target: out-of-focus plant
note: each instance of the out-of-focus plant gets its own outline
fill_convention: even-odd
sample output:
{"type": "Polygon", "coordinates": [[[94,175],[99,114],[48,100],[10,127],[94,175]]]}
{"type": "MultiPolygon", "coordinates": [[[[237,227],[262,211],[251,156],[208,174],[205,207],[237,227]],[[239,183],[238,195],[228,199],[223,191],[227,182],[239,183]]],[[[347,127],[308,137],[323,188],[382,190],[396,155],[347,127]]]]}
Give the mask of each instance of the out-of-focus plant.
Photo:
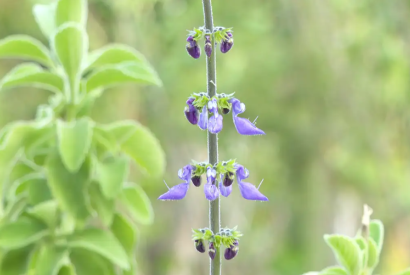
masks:
{"type": "MultiPolygon", "coordinates": [[[[306,273],[303,275],[367,275],[378,274],[374,272],[379,262],[383,246],[384,234],[384,228],[383,223],[379,220],[371,220],[372,209],[365,205],[362,220],[362,226],[355,237],[350,237],[336,234],[323,236],[326,242],[333,252],[339,265],[326,268],[319,272],[312,272],[306,273]]],[[[410,275],[410,268],[397,274],[395,275],[410,275]]]]}
{"type": "Polygon", "coordinates": [[[13,35],[0,41],[0,58],[17,58],[30,61],[19,65],[2,78],[1,90],[24,86],[37,87],[53,92],[47,104],[39,106],[34,120],[13,122],[1,129],[0,138],[0,275],[34,274],[39,275],[70,274],[84,275],[99,274],[135,274],[135,251],[137,223],[148,224],[153,221],[153,211],[149,200],[141,187],[128,181],[129,168],[131,160],[151,176],[158,176],[162,174],[165,164],[164,155],[159,143],[147,128],[134,121],[121,121],[106,125],[96,123],[88,115],[95,100],[109,86],[130,82],[152,85],[161,85],[160,79],[145,58],[133,48],[123,45],[113,45],[88,53],[88,37],[85,29],[88,13],[86,0],[60,0],[47,5],[35,5],[33,11],[36,21],[49,42],[50,49],[34,38],[24,35],[13,35]]]}

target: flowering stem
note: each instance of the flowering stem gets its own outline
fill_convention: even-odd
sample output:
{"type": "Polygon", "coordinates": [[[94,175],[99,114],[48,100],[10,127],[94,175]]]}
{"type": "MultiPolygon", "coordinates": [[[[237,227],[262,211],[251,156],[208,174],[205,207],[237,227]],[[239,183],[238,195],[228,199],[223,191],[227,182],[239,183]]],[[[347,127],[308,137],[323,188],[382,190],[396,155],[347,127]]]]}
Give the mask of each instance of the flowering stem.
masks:
{"type": "MultiPolygon", "coordinates": [[[[214,38],[212,33],[212,52],[210,57],[206,57],[207,71],[207,92],[209,97],[213,97],[216,93],[216,54],[214,38]]],[[[218,197],[217,199],[209,202],[209,225],[212,231],[215,233],[220,231],[220,202],[218,197]]],[[[218,139],[217,134],[211,134],[208,130],[208,158],[210,164],[214,164],[218,162],[218,139]]],[[[213,32],[213,22],[212,7],[211,0],[203,0],[203,7],[205,28],[213,32]]],[[[221,254],[218,248],[214,260],[210,260],[210,275],[221,275],[221,254]]]]}

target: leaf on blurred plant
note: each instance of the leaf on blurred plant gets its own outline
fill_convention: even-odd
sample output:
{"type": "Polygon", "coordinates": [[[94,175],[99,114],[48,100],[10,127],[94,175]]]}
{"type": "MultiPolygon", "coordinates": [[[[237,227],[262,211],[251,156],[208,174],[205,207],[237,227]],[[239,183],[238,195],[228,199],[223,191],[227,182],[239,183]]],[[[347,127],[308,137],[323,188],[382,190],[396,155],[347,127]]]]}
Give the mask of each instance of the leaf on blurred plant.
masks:
{"type": "Polygon", "coordinates": [[[11,71],[1,80],[0,85],[0,89],[4,90],[6,89],[25,86],[28,87],[35,87],[40,88],[54,92],[58,93],[64,91],[64,86],[62,78],[56,74],[52,73],[41,68],[40,66],[33,63],[25,63],[16,67],[11,71]]]}
{"type": "Polygon", "coordinates": [[[4,223],[11,222],[15,221],[23,212],[27,206],[28,202],[26,196],[22,195],[20,195],[8,203],[4,214],[1,218],[0,223],[4,223]]]}
{"type": "Polygon", "coordinates": [[[93,130],[93,122],[87,118],[82,118],[82,119],[70,122],[68,122],[61,120],[57,120],[57,126],[58,146],[60,155],[63,162],[65,166],[69,171],[74,173],[80,168],[84,161],[88,153],[89,149],[91,145],[93,130]]]}
{"type": "Polygon", "coordinates": [[[96,211],[103,224],[108,227],[112,224],[114,213],[115,208],[114,207],[114,200],[108,199],[105,197],[100,189],[100,185],[96,182],[91,182],[90,186],[89,187],[90,200],[92,208],[96,211]]]}
{"type": "Polygon", "coordinates": [[[74,267],[71,265],[64,265],[64,267],[63,265],[58,273],[58,275],[76,275],[76,273],[74,267]]]}
{"type": "Polygon", "coordinates": [[[353,240],[345,236],[339,235],[325,235],[324,237],[326,242],[334,252],[336,258],[340,264],[348,270],[351,275],[359,275],[363,267],[363,256],[360,248],[358,244],[353,240]]]}
{"type": "Polygon", "coordinates": [[[101,162],[97,162],[96,168],[97,172],[98,181],[101,185],[101,189],[105,197],[111,199],[116,197],[121,190],[124,183],[128,177],[129,169],[129,160],[124,157],[116,157],[118,158],[103,161],[101,162]]]}
{"type": "Polygon", "coordinates": [[[29,36],[25,35],[13,35],[1,40],[0,41],[0,58],[18,58],[36,61],[46,66],[51,67],[53,66],[52,60],[50,54],[48,50],[42,43],[35,39],[29,36]]]}
{"type": "Polygon", "coordinates": [[[129,256],[130,259],[133,259],[137,238],[137,234],[136,230],[131,222],[129,221],[123,216],[119,214],[116,214],[114,218],[113,222],[111,226],[111,230],[115,236],[119,241],[129,256]]]}
{"type": "Polygon", "coordinates": [[[45,37],[49,38],[55,31],[56,27],[55,20],[56,8],[57,2],[52,2],[54,3],[46,4],[38,4],[34,5],[33,10],[33,14],[36,21],[40,29],[45,36],[45,37]]]}
{"type": "Polygon", "coordinates": [[[366,241],[368,241],[368,255],[367,266],[370,270],[374,270],[374,269],[377,265],[379,261],[379,253],[376,242],[371,238],[370,238],[366,241]]]}
{"type": "Polygon", "coordinates": [[[90,69],[107,66],[108,65],[118,65],[122,63],[134,63],[138,64],[140,63],[145,64],[146,67],[151,67],[150,65],[143,55],[133,48],[129,46],[125,45],[117,44],[109,45],[97,50],[90,53],[88,57],[87,68],[84,70],[86,71],[90,69]]]}
{"type": "Polygon", "coordinates": [[[117,239],[113,236],[111,232],[98,229],[87,229],[80,232],[76,232],[73,236],[69,237],[67,243],[68,247],[75,248],[82,248],[97,253],[111,261],[113,263],[124,269],[128,269],[130,265],[127,259],[128,258],[126,253],[117,239]]]}
{"type": "Polygon", "coordinates": [[[86,87],[87,92],[91,92],[97,89],[110,87],[115,85],[127,83],[136,83],[151,84],[161,86],[161,82],[156,73],[149,67],[144,64],[131,62],[131,63],[122,64],[103,67],[96,70],[87,78],[86,87]]]}
{"type": "MultiPolygon", "coordinates": [[[[56,201],[52,200],[49,200],[36,205],[26,211],[32,216],[42,221],[48,225],[51,229],[56,224],[57,218],[58,205],[56,201]]],[[[41,274],[43,273],[38,273],[41,274]]]]}
{"type": "Polygon", "coordinates": [[[36,268],[35,266],[36,274],[40,275],[57,275],[61,267],[68,258],[68,251],[63,248],[57,248],[51,244],[47,243],[42,245],[39,251],[38,257],[36,261],[36,268]]]}
{"type": "Polygon", "coordinates": [[[113,265],[104,258],[97,254],[87,250],[75,248],[70,254],[70,259],[76,270],[76,275],[90,275],[94,274],[103,275],[114,275],[116,274],[114,270],[113,265]]]}
{"type": "Polygon", "coordinates": [[[87,19],[88,11],[87,0],[58,0],[55,15],[55,23],[57,27],[69,22],[77,23],[85,27],[87,19]]]}
{"type": "Polygon", "coordinates": [[[145,127],[132,121],[123,121],[123,122],[111,124],[106,126],[106,129],[114,136],[122,151],[128,155],[142,168],[149,174],[152,176],[157,177],[161,175],[165,169],[165,155],[156,137],[145,127]]]}
{"type": "Polygon", "coordinates": [[[106,150],[113,152],[117,151],[119,148],[115,138],[114,137],[108,130],[98,125],[97,124],[94,128],[93,135],[93,143],[97,144],[102,147],[106,150]]]}
{"type": "Polygon", "coordinates": [[[319,275],[348,275],[347,271],[344,269],[340,267],[336,266],[332,267],[329,267],[320,272],[319,275]]]}
{"type": "Polygon", "coordinates": [[[11,250],[7,252],[1,260],[0,267],[0,274],[3,275],[18,275],[25,274],[28,268],[28,263],[30,256],[31,251],[31,247],[26,247],[24,248],[15,250],[11,250]]]}
{"type": "Polygon", "coordinates": [[[35,205],[45,202],[53,198],[52,197],[51,191],[48,185],[44,175],[41,175],[41,177],[35,177],[29,178],[27,179],[28,189],[28,193],[29,203],[34,206],[35,205]]]}
{"type": "Polygon", "coordinates": [[[37,220],[25,217],[22,217],[15,221],[10,223],[4,224],[0,226],[0,247],[6,249],[15,249],[23,247],[28,245],[39,240],[48,234],[48,229],[45,224],[37,220]]]}
{"type": "Polygon", "coordinates": [[[47,160],[46,164],[48,183],[54,198],[56,199],[62,210],[66,211],[74,218],[78,221],[83,221],[89,217],[89,211],[87,206],[88,200],[86,197],[86,190],[90,173],[90,164],[86,160],[80,169],[77,173],[72,173],[66,169],[57,153],[53,153],[47,160]]]}
{"type": "Polygon", "coordinates": [[[361,251],[362,257],[362,265],[363,267],[367,267],[368,257],[368,245],[366,240],[362,237],[357,237],[355,240],[356,242],[359,246],[361,251]]]}
{"type": "Polygon", "coordinates": [[[141,187],[135,184],[130,185],[124,188],[120,197],[120,200],[126,210],[132,218],[134,220],[142,224],[147,225],[152,223],[154,218],[154,212],[150,201],[148,197],[141,187]]]}
{"type": "Polygon", "coordinates": [[[88,36],[84,29],[81,25],[74,23],[66,23],[59,27],[51,42],[52,48],[68,76],[70,83],[70,87],[65,89],[65,95],[68,101],[71,102],[76,103],[78,99],[71,97],[76,94],[77,94],[81,77],[80,72],[82,60],[86,57],[88,46],[88,36]]]}
{"type": "Polygon", "coordinates": [[[383,223],[379,220],[371,220],[369,228],[369,233],[371,238],[374,240],[377,245],[378,251],[380,255],[383,245],[384,233],[384,228],[383,223]]]}

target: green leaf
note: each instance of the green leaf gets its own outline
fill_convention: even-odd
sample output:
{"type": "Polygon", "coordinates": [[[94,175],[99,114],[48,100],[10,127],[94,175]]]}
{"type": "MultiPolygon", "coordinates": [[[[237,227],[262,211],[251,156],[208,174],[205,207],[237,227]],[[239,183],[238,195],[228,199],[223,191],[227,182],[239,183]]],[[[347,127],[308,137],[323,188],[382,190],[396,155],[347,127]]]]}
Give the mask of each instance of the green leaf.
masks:
{"type": "Polygon", "coordinates": [[[60,269],[68,257],[68,251],[62,248],[58,248],[50,244],[43,244],[40,249],[37,260],[36,261],[36,265],[35,269],[37,274],[46,275],[57,275],[60,269]]]}
{"type": "Polygon", "coordinates": [[[30,258],[31,248],[32,247],[26,247],[21,249],[8,251],[1,259],[0,270],[0,274],[3,275],[18,275],[25,274],[28,268],[28,263],[30,258]]]}
{"type": "Polygon", "coordinates": [[[362,237],[357,237],[355,240],[356,242],[359,246],[361,251],[362,257],[362,265],[363,267],[367,267],[368,257],[368,245],[366,240],[362,237]]]}
{"type": "Polygon", "coordinates": [[[13,222],[14,221],[22,214],[25,209],[27,205],[27,200],[26,196],[22,195],[15,198],[10,202],[7,205],[5,213],[1,219],[1,223],[13,222]]]}
{"type": "Polygon", "coordinates": [[[141,187],[137,185],[133,184],[132,186],[128,186],[124,188],[120,197],[120,200],[124,206],[127,211],[134,220],[142,224],[146,225],[152,223],[154,218],[154,212],[152,206],[148,197],[141,187]]]}
{"type": "Polygon", "coordinates": [[[67,122],[60,120],[57,121],[57,126],[58,146],[61,157],[66,168],[71,172],[76,172],[80,168],[84,161],[88,153],[91,143],[92,139],[93,127],[93,122],[87,118],[83,118],[72,122],[67,122]]]}
{"type": "Polygon", "coordinates": [[[50,201],[43,202],[31,208],[27,211],[30,215],[42,221],[46,224],[52,229],[55,225],[57,220],[57,216],[58,206],[57,202],[53,200],[48,200],[50,201]]]}
{"type": "Polygon", "coordinates": [[[113,268],[113,265],[104,258],[97,254],[93,252],[83,249],[73,249],[70,255],[71,262],[72,262],[76,270],[76,275],[94,275],[92,274],[99,275],[112,275],[116,274],[113,268]]]}
{"type": "Polygon", "coordinates": [[[377,247],[380,254],[381,251],[383,246],[384,232],[384,228],[383,223],[379,220],[372,220],[370,223],[369,230],[370,231],[369,233],[370,237],[374,240],[377,245],[377,247]]]}
{"type": "Polygon", "coordinates": [[[87,9],[87,0],[58,0],[55,17],[56,26],[58,27],[66,23],[71,22],[77,23],[83,26],[85,26],[87,19],[88,10],[87,9]]]}
{"type": "Polygon", "coordinates": [[[407,269],[407,270],[397,273],[396,275],[410,275],[410,269],[407,269]]]}
{"type": "Polygon", "coordinates": [[[0,58],[18,58],[36,61],[46,66],[52,67],[53,65],[48,49],[39,41],[29,36],[25,35],[13,35],[1,40],[0,41],[0,58]]]}
{"type": "Polygon", "coordinates": [[[114,137],[109,131],[104,128],[97,125],[94,127],[93,136],[93,143],[97,144],[102,147],[106,150],[113,152],[117,151],[119,148],[114,137]]]}
{"type": "Polygon", "coordinates": [[[73,103],[77,103],[78,99],[77,97],[79,85],[81,77],[81,67],[82,61],[86,56],[88,48],[88,38],[84,28],[80,25],[73,23],[67,23],[59,27],[51,42],[52,48],[63,67],[69,79],[70,87],[66,87],[65,94],[68,101],[73,103]]]}
{"type": "Polygon", "coordinates": [[[90,53],[88,57],[87,67],[84,71],[94,68],[103,67],[109,65],[118,65],[122,63],[128,63],[132,62],[137,64],[140,63],[145,64],[146,67],[150,67],[148,62],[143,55],[133,48],[126,45],[116,44],[108,45],[102,48],[97,50],[90,53]]]}
{"type": "Polygon", "coordinates": [[[325,235],[325,240],[330,247],[333,251],[338,262],[348,270],[351,275],[359,275],[363,267],[363,258],[361,250],[358,244],[353,240],[345,236],[339,235],[325,235]]]}
{"type": "Polygon", "coordinates": [[[48,232],[46,225],[34,219],[21,217],[17,221],[6,224],[0,225],[0,247],[7,249],[15,249],[23,247],[28,245],[39,240],[49,233],[48,232]]]}
{"type": "Polygon", "coordinates": [[[128,177],[129,169],[129,162],[127,158],[123,157],[120,157],[113,159],[102,162],[97,162],[97,173],[99,182],[101,186],[102,191],[105,197],[111,199],[116,197],[121,190],[124,183],[128,177]]]}
{"type": "Polygon", "coordinates": [[[137,232],[132,223],[127,220],[124,216],[117,214],[116,214],[113,221],[111,228],[111,231],[119,241],[124,249],[127,253],[128,254],[130,259],[134,258],[134,253],[136,245],[137,237],[137,232]]]}
{"type": "Polygon", "coordinates": [[[87,79],[86,85],[86,89],[89,93],[97,89],[105,88],[120,84],[129,83],[134,83],[151,84],[161,86],[161,82],[156,73],[149,67],[143,64],[135,63],[123,63],[125,64],[114,65],[103,67],[97,70],[90,75],[87,79]]]}
{"type": "Polygon", "coordinates": [[[24,182],[28,184],[28,193],[29,203],[32,205],[36,205],[47,201],[52,199],[52,196],[51,191],[48,185],[46,180],[42,174],[40,179],[39,177],[36,178],[34,174],[31,178],[27,178],[27,181],[24,182]]]}
{"type": "Polygon", "coordinates": [[[46,166],[48,177],[48,183],[54,197],[57,201],[62,210],[66,211],[74,218],[78,221],[83,221],[88,218],[89,214],[87,204],[86,191],[90,173],[90,169],[88,161],[85,162],[78,172],[74,173],[70,173],[63,164],[57,153],[53,153],[46,162],[46,166]]]}
{"type": "Polygon", "coordinates": [[[340,267],[337,266],[333,267],[329,267],[325,269],[318,274],[322,275],[348,275],[348,274],[345,269],[344,269],[340,267]]]}
{"type": "Polygon", "coordinates": [[[76,275],[76,273],[74,267],[71,265],[64,265],[66,266],[62,266],[62,267],[58,273],[58,275],[76,275]]]}
{"type": "Polygon", "coordinates": [[[56,27],[55,20],[56,6],[56,2],[51,3],[46,5],[42,4],[38,4],[34,5],[33,10],[33,14],[35,19],[43,34],[48,38],[55,32],[56,27]]]}
{"type": "Polygon", "coordinates": [[[108,199],[104,196],[102,192],[98,183],[94,182],[92,182],[89,187],[89,191],[91,204],[92,208],[97,212],[98,216],[101,220],[105,226],[109,227],[112,223],[114,215],[114,200],[108,199]]]}
{"type": "Polygon", "coordinates": [[[112,124],[106,127],[108,131],[110,131],[120,145],[121,150],[128,155],[142,168],[149,174],[152,176],[159,177],[165,171],[165,156],[159,143],[155,136],[149,131],[149,129],[141,125],[131,121],[123,121],[123,122],[112,124]]]}
{"type": "Polygon", "coordinates": [[[374,270],[376,267],[379,261],[379,253],[376,242],[371,238],[369,238],[368,241],[368,257],[367,266],[370,270],[374,270]]]}
{"type": "Polygon", "coordinates": [[[50,72],[43,69],[38,65],[31,63],[25,63],[16,67],[5,76],[0,83],[0,89],[5,89],[24,86],[31,87],[35,87],[42,88],[54,92],[60,92],[64,91],[64,84],[62,78],[58,75],[50,72]]]}
{"type": "Polygon", "coordinates": [[[127,259],[128,258],[126,253],[117,239],[113,236],[111,232],[104,231],[99,229],[88,229],[76,233],[72,236],[68,238],[68,242],[67,245],[72,248],[82,248],[97,253],[111,261],[113,263],[124,269],[129,269],[130,265],[127,259]]]}

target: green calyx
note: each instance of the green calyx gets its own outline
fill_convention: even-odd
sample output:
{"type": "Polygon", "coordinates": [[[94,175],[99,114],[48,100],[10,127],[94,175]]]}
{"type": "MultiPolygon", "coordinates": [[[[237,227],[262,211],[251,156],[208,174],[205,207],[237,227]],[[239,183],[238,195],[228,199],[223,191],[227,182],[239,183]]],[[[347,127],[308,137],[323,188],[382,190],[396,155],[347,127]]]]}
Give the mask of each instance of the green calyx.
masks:
{"type": "Polygon", "coordinates": [[[222,93],[216,95],[211,98],[210,98],[206,93],[203,92],[199,93],[195,93],[190,96],[195,99],[193,103],[192,103],[196,108],[201,110],[203,107],[207,105],[210,100],[216,99],[217,103],[218,109],[227,109],[231,110],[231,108],[232,104],[228,102],[233,98],[233,97],[235,93],[227,94],[222,93]]]}
{"type": "Polygon", "coordinates": [[[195,229],[191,230],[193,231],[193,235],[192,236],[194,241],[197,240],[204,240],[214,244],[215,248],[217,248],[221,247],[221,245],[225,246],[227,248],[231,247],[234,243],[235,241],[239,240],[239,238],[243,236],[240,231],[237,230],[237,227],[235,227],[231,229],[229,228],[223,228],[218,232],[214,234],[209,228],[195,229]]]}
{"type": "Polygon", "coordinates": [[[220,174],[225,174],[228,172],[235,173],[236,169],[235,170],[236,159],[231,159],[227,161],[222,161],[217,163],[213,165],[209,164],[210,163],[192,161],[192,163],[195,167],[195,169],[193,172],[193,176],[201,176],[202,174],[206,174],[207,168],[210,167],[215,169],[217,173],[216,179],[217,178],[218,178],[220,174]]]}
{"type": "MultiPolygon", "coordinates": [[[[214,27],[213,31],[215,42],[220,43],[228,37],[228,33],[233,33],[232,28],[218,27],[214,27]]],[[[192,36],[194,40],[198,42],[200,40],[207,35],[211,36],[212,32],[210,30],[206,30],[203,26],[198,28],[194,28],[192,31],[188,31],[188,36],[192,36]]]]}

